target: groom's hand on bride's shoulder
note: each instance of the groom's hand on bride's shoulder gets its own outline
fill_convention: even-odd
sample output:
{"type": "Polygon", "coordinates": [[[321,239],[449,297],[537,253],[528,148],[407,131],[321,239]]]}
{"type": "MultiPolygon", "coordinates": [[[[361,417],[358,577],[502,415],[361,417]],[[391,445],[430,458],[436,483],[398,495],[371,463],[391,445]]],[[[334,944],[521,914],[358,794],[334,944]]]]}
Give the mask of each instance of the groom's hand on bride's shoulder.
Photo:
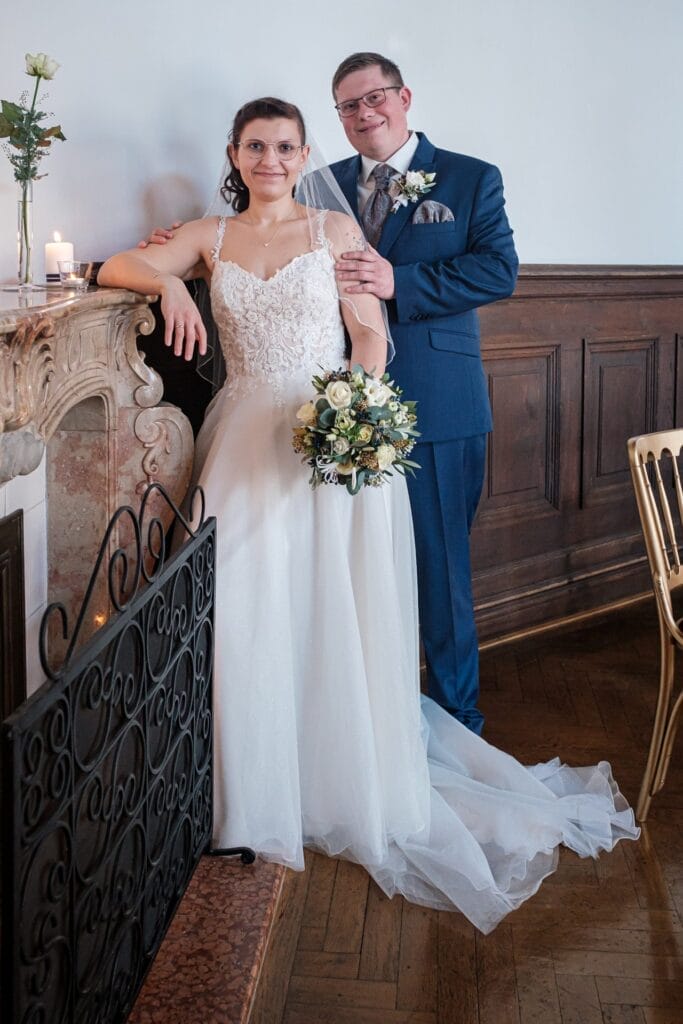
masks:
{"type": "Polygon", "coordinates": [[[171,228],[166,228],[156,227],[147,239],[141,240],[138,244],[138,248],[145,248],[151,244],[156,244],[163,245],[174,237],[175,230],[182,226],[183,222],[174,222],[171,228]]]}
{"type": "Polygon", "coordinates": [[[366,250],[343,252],[335,264],[336,276],[341,289],[346,294],[371,293],[382,300],[393,299],[395,289],[394,282],[393,265],[369,245],[366,250]]]}
{"type": "MultiPolygon", "coordinates": [[[[173,223],[171,228],[156,227],[152,232],[148,238],[139,242],[137,247],[142,249],[146,248],[150,245],[165,245],[167,241],[172,240],[175,236],[175,232],[178,228],[182,227],[184,222],[177,221],[173,223]]],[[[182,277],[183,281],[189,281],[196,280],[203,278],[208,284],[210,280],[210,274],[203,260],[199,260],[195,266],[182,277]]]]}

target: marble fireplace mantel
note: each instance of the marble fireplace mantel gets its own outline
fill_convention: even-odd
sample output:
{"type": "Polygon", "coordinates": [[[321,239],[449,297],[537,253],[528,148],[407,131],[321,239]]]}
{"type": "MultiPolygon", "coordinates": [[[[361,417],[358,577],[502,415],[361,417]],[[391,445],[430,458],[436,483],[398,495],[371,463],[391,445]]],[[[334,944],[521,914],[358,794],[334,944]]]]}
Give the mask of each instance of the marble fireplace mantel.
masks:
{"type": "MultiPolygon", "coordinates": [[[[7,511],[22,509],[28,529],[23,561],[26,586],[26,640],[28,693],[43,680],[37,664],[37,633],[41,612],[48,601],[61,601],[72,623],[82,601],[109,519],[122,504],[138,509],[143,492],[151,482],[161,483],[177,506],[182,502],[190,482],[194,449],[192,429],[186,416],[176,407],[162,402],[163,382],[137,348],[137,334],[149,334],[155,325],[148,298],[119,289],[94,289],[83,295],[52,289],[19,294],[0,290],[0,499],[7,511]]],[[[100,580],[93,594],[91,612],[83,640],[110,615],[105,579],[100,580]]],[[[168,506],[153,499],[149,513],[168,519],[168,506]]],[[[112,547],[131,543],[125,528],[110,537],[112,547]]],[[[50,636],[50,653],[59,656],[61,641],[50,636]]]]}
{"type": "Polygon", "coordinates": [[[38,467],[45,447],[66,414],[86,399],[98,396],[104,403],[107,433],[112,436],[122,432],[117,445],[110,445],[110,469],[117,475],[124,470],[122,459],[134,474],[137,494],[153,479],[169,485],[176,498],[182,498],[189,479],[193,450],[192,430],[185,416],[174,406],[160,405],[164,387],[157,373],[147,366],[135,343],[137,333],[147,334],[154,328],[152,315],[146,298],[120,289],[97,289],[80,296],[65,290],[34,291],[23,297],[14,292],[0,292],[0,484],[38,467]]]}

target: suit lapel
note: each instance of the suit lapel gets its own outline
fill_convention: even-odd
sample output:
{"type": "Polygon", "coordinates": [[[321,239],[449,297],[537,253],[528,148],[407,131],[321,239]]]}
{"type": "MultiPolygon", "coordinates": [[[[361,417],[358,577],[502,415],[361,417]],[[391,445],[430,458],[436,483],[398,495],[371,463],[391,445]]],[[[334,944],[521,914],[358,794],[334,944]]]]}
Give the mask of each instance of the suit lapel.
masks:
{"type": "Polygon", "coordinates": [[[344,195],[347,200],[356,220],[360,222],[360,218],[358,206],[358,178],[360,173],[361,159],[359,155],[343,162],[341,166],[336,169],[335,177],[344,195]]]}
{"type": "MultiPolygon", "coordinates": [[[[387,215],[377,247],[377,251],[385,258],[405,224],[412,218],[416,204],[410,202],[405,206],[399,207],[395,213],[391,212],[387,215]]],[[[409,170],[421,170],[430,174],[435,168],[435,148],[424,135],[419,133],[420,141],[409,166],[409,170]]]]}

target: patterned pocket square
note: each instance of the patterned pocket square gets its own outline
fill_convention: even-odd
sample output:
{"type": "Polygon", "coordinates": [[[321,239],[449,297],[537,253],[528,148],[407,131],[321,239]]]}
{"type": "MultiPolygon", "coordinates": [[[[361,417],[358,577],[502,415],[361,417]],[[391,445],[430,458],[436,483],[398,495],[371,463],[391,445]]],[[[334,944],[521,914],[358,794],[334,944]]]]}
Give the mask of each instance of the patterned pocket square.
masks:
{"type": "Polygon", "coordinates": [[[425,200],[416,209],[412,219],[412,224],[424,224],[454,221],[454,215],[448,207],[438,202],[431,200],[425,200]]]}

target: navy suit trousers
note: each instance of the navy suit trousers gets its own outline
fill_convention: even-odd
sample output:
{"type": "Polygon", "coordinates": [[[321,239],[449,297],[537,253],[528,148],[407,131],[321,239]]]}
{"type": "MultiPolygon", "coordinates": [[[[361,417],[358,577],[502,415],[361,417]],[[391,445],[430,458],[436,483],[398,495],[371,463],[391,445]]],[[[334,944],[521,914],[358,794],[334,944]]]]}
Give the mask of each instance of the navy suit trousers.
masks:
{"type": "Polygon", "coordinates": [[[482,733],[483,717],[477,706],[479,691],[478,668],[478,646],[472,599],[469,542],[469,534],[482,490],[487,434],[439,442],[418,443],[411,457],[422,466],[415,477],[407,477],[416,539],[420,625],[426,660],[429,696],[475,732],[482,733]]]}

